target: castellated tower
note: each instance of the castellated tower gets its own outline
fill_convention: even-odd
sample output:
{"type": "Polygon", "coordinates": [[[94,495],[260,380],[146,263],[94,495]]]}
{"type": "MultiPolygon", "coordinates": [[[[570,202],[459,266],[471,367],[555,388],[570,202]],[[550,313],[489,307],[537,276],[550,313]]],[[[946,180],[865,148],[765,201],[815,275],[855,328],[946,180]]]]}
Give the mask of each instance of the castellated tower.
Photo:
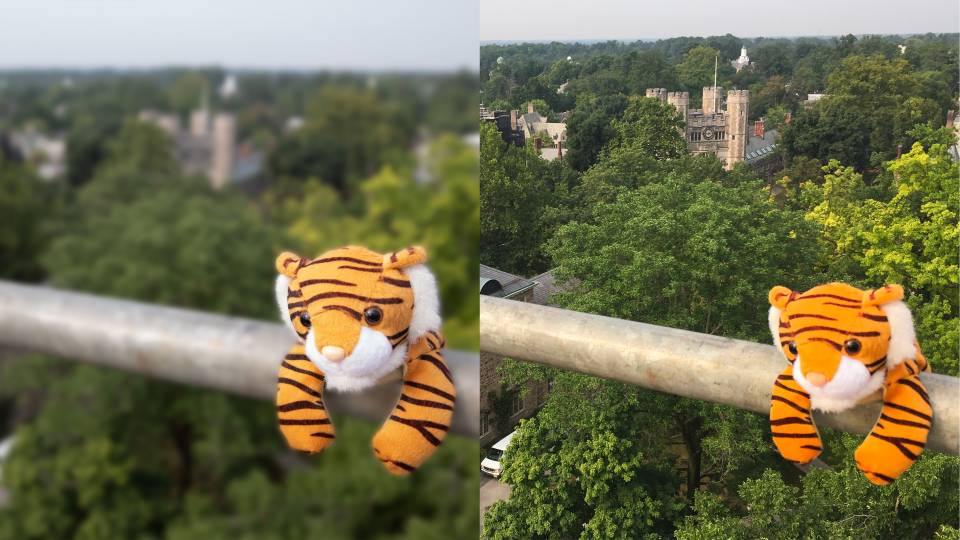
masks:
{"type": "Polygon", "coordinates": [[[685,125],[688,119],[689,101],[689,92],[669,92],[667,95],[667,102],[675,107],[682,116],[685,125]]]}
{"type": "Polygon", "coordinates": [[[213,120],[212,147],[212,155],[210,165],[209,175],[213,188],[220,189],[232,179],[236,127],[234,117],[230,114],[222,113],[216,115],[213,120]]]}
{"type": "Polygon", "coordinates": [[[745,157],[745,151],[748,139],[747,132],[747,126],[749,115],[749,90],[732,90],[727,93],[727,127],[730,137],[726,159],[726,168],[730,169],[736,163],[743,162],[745,157]]]}
{"type": "Polygon", "coordinates": [[[721,87],[712,86],[710,87],[704,87],[702,96],[702,110],[704,115],[714,114],[720,112],[720,105],[723,88],[721,87]]]}
{"type": "Polygon", "coordinates": [[[647,88],[646,91],[645,97],[651,98],[649,97],[655,98],[663,102],[667,102],[667,89],[663,88],[647,88]]]}

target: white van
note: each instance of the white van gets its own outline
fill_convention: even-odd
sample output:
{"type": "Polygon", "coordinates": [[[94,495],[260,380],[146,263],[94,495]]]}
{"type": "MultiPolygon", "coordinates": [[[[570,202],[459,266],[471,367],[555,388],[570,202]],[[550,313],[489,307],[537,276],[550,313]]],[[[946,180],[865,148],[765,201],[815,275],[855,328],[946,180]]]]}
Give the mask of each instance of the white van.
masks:
{"type": "Polygon", "coordinates": [[[502,473],[502,467],[500,461],[503,454],[516,432],[515,430],[493,445],[481,463],[481,471],[495,478],[499,478],[502,473]]]}

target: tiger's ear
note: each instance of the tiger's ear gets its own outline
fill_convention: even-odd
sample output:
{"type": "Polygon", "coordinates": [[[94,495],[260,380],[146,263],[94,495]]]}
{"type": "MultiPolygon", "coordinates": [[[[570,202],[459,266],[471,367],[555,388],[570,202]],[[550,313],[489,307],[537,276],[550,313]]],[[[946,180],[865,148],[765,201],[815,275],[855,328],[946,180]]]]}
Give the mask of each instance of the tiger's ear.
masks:
{"type": "Polygon", "coordinates": [[[793,291],[786,287],[780,286],[775,286],[769,291],[768,298],[770,305],[782,311],[795,294],[793,291]]]}
{"type": "Polygon", "coordinates": [[[862,304],[866,306],[880,306],[902,300],[904,296],[904,291],[902,286],[894,284],[864,292],[862,304]]]}
{"type": "Polygon", "coordinates": [[[301,257],[291,252],[282,252],[277,258],[275,262],[276,269],[278,273],[289,278],[293,278],[300,266],[302,261],[301,257]]]}
{"type": "Polygon", "coordinates": [[[417,246],[410,246],[398,251],[384,255],[383,262],[384,269],[396,269],[405,268],[424,263],[427,259],[427,254],[424,248],[417,246]]]}

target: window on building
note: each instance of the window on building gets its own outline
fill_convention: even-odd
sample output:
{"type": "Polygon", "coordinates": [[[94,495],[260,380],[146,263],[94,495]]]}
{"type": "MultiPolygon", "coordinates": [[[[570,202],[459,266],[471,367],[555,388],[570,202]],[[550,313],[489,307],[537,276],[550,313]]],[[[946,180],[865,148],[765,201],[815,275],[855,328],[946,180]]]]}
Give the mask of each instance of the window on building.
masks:
{"type": "Polygon", "coordinates": [[[481,437],[486,435],[490,432],[491,428],[490,416],[489,412],[484,411],[480,417],[480,429],[481,437]]]}
{"type": "Polygon", "coordinates": [[[516,415],[520,413],[524,408],[524,404],[522,394],[519,389],[514,389],[512,394],[511,411],[511,415],[516,415]]]}

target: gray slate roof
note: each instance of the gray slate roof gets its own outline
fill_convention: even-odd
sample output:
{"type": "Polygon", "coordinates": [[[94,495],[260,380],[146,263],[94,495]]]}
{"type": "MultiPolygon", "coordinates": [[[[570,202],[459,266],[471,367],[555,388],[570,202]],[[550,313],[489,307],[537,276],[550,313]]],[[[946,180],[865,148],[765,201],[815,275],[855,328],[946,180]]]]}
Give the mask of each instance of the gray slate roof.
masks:
{"type": "Polygon", "coordinates": [[[480,286],[482,290],[488,290],[492,291],[489,296],[505,298],[510,298],[527,290],[535,286],[535,282],[482,264],[480,266],[480,286]],[[491,281],[492,279],[499,283],[500,287],[499,291],[491,281]]]}

